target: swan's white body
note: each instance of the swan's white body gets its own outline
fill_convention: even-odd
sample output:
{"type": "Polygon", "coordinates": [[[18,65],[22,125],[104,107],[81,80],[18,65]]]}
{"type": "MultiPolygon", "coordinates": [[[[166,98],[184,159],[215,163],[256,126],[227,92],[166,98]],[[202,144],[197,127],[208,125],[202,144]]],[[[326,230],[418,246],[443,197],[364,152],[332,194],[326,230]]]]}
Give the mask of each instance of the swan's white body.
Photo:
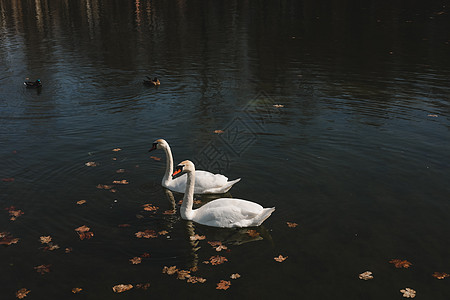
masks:
{"type": "MultiPolygon", "coordinates": [[[[196,170],[196,177],[197,179],[195,183],[194,194],[219,194],[228,192],[234,184],[240,181],[240,178],[229,182],[226,176],[219,174],[214,174],[206,171],[196,170]]],[[[184,193],[186,189],[187,175],[185,174],[172,180],[173,164],[173,159],[171,149],[168,143],[163,139],[159,139],[154,142],[154,147],[150,150],[159,149],[164,149],[166,156],[166,169],[165,174],[162,180],[162,186],[172,191],[180,193],[184,193]]]]}
{"type": "Polygon", "coordinates": [[[271,214],[276,208],[264,208],[257,203],[245,200],[232,198],[220,198],[209,202],[197,209],[193,209],[193,201],[194,189],[197,173],[194,164],[188,160],[183,162],[178,166],[182,166],[183,172],[186,172],[187,178],[187,183],[182,205],[180,209],[181,217],[186,220],[191,220],[200,224],[215,227],[229,228],[234,227],[249,227],[261,225],[271,214]]]}

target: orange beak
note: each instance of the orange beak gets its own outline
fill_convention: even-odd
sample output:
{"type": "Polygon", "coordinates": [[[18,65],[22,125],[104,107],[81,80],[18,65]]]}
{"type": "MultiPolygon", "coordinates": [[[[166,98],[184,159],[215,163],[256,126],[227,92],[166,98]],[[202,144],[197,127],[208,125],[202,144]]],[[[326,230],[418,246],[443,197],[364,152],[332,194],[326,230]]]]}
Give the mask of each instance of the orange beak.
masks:
{"type": "Polygon", "coordinates": [[[173,177],[178,174],[181,173],[182,170],[181,169],[177,169],[174,173],[173,171],[172,177],[173,177]]]}

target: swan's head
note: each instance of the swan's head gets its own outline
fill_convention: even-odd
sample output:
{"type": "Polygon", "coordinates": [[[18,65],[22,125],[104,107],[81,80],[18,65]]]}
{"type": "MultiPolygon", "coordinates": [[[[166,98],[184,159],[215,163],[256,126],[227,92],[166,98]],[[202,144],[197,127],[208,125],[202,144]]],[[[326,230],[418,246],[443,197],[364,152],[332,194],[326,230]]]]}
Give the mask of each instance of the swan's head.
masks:
{"type": "Polygon", "coordinates": [[[149,151],[150,152],[157,149],[162,149],[167,148],[168,144],[164,139],[157,139],[157,140],[153,142],[152,147],[149,151]]]}
{"type": "Polygon", "coordinates": [[[195,168],[194,164],[190,161],[188,160],[184,160],[186,161],[183,161],[179,164],[176,166],[175,170],[172,175],[172,177],[176,176],[177,174],[187,172],[195,172],[195,168]]]}

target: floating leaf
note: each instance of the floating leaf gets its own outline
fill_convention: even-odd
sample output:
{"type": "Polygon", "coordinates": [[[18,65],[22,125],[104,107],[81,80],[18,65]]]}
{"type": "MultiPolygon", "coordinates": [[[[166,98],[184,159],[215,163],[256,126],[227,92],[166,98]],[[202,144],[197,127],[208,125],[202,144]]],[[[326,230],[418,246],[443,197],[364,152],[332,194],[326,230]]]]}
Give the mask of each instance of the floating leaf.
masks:
{"type": "Polygon", "coordinates": [[[76,294],[81,292],[83,289],[78,287],[72,289],[72,293],[76,294]]]}
{"type": "Polygon", "coordinates": [[[120,184],[125,185],[130,183],[126,180],[124,179],[122,180],[115,180],[114,179],[113,184],[120,184]]]}
{"type": "Polygon", "coordinates": [[[24,212],[20,210],[15,208],[14,206],[10,206],[10,207],[4,209],[7,210],[10,216],[10,220],[13,221],[14,221],[19,217],[24,214],[24,212]]]}
{"type": "Polygon", "coordinates": [[[293,228],[297,227],[299,225],[297,223],[291,222],[286,222],[288,226],[288,227],[293,228]]]}
{"type": "Polygon", "coordinates": [[[368,271],[366,271],[366,272],[359,274],[359,279],[365,280],[369,280],[374,278],[372,274],[372,272],[368,271]]]}
{"type": "Polygon", "coordinates": [[[112,188],[114,186],[108,185],[98,184],[96,187],[99,189],[104,189],[108,190],[112,188]]]}
{"type": "Polygon", "coordinates": [[[121,293],[129,290],[133,288],[133,285],[129,284],[121,284],[113,286],[113,288],[112,288],[115,293],[121,293]]]}
{"type": "Polygon", "coordinates": [[[12,178],[2,178],[2,181],[5,182],[12,182],[16,179],[12,178]]]}
{"type": "Polygon", "coordinates": [[[146,229],[148,230],[136,232],[135,235],[138,238],[156,238],[158,236],[154,230],[152,230],[146,229]]]}
{"type": "Polygon", "coordinates": [[[187,280],[187,282],[195,284],[193,283],[202,283],[206,282],[206,279],[201,277],[194,276],[190,276],[187,280]]]}
{"type": "Polygon", "coordinates": [[[91,161],[90,162],[86,162],[85,165],[89,167],[95,167],[99,165],[95,162],[91,161]]]}
{"type": "Polygon", "coordinates": [[[190,272],[191,271],[185,270],[178,270],[178,272],[177,279],[184,280],[187,278],[191,277],[190,272]]]}
{"type": "Polygon", "coordinates": [[[149,258],[151,255],[148,253],[144,253],[140,256],[143,258],[149,258]]]}
{"type": "Polygon", "coordinates": [[[169,232],[165,230],[161,230],[163,231],[159,231],[158,234],[161,235],[167,235],[169,232]]]}
{"type": "Polygon", "coordinates": [[[432,276],[438,279],[445,279],[445,278],[450,276],[449,274],[441,272],[434,272],[432,276]]]}
{"type": "Polygon", "coordinates": [[[178,272],[178,269],[174,266],[169,267],[165,266],[163,269],[162,273],[165,274],[172,275],[178,272]]]}
{"type": "Polygon", "coordinates": [[[40,238],[40,242],[43,244],[47,244],[51,242],[52,240],[51,236],[41,236],[40,238]]]}
{"type": "Polygon", "coordinates": [[[226,257],[221,256],[217,255],[218,256],[214,256],[210,257],[210,263],[213,265],[218,265],[223,263],[227,261],[228,261],[226,257]]]}
{"type": "Polygon", "coordinates": [[[79,237],[81,240],[88,239],[92,238],[94,235],[94,233],[90,231],[90,228],[85,225],[84,225],[75,229],[76,232],[78,233],[79,237]]]}
{"type": "Polygon", "coordinates": [[[288,257],[289,256],[284,257],[280,254],[279,256],[274,258],[274,260],[281,263],[281,262],[285,261],[288,257]]]}
{"type": "Polygon", "coordinates": [[[133,258],[129,260],[132,264],[140,264],[142,261],[143,260],[139,257],[133,257],[133,258]]]}
{"type": "Polygon", "coordinates": [[[72,252],[74,250],[72,248],[68,247],[66,248],[65,249],[65,253],[67,254],[72,252]]]}
{"type": "Polygon", "coordinates": [[[50,266],[52,265],[48,264],[50,265],[40,265],[33,268],[37,271],[37,272],[41,274],[45,274],[50,272],[50,266]]]}
{"type": "Polygon", "coordinates": [[[116,148],[111,151],[116,152],[123,150],[120,148],[116,148]]]}
{"type": "Polygon", "coordinates": [[[21,289],[16,292],[16,296],[18,299],[22,299],[27,296],[28,293],[30,293],[30,290],[25,289],[27,288],[23,288],[21,289]]]}
{"type": "Polygon", "coordinates": [[[135,288],[136,286],[136,288],[146,290],[150,287],[150,283],[138,283],[140,284],[136,284],[135,288]]]}
{"type": "Polygon", "coordinates": [[[255,231],[257,230],[251,229],[249,231],[248,229],[246,233],[251,237],[258,237],[260,235],[259,232],[255,231]]]}
{"type": "Polygon", "coordinates": [[[80,200],[76,202],[78,205],[81,205],[86,203],[88,201],[84,200],[80,200]]]}
{"type": "Polygon", "coordinates": [[[233,274],[229,277],[232,279],[237,279],[241,277],[241,275],[237,273],[233,274]]]}
{"type": "Polygon", "coordinates": [[[221,280],[217,285],[216,289],[225,290],[226,290],[230,287],[231,283],[230,281],[221,280]]]}
{"type": "Polygon", "coordinates": [[[155,206],[154,206],[151,204],[145,204],[141,206],[143,207],[145,211],[155,211],[159,209],[159,207],[155,206]]]}
{"type": "Polygon", "coordinates": [[[8,246],[12,244],[16,244],[19,240],[19,238],[15,238],[7,232],[0,232],[0,245],[4,245],[8,246]]]}
{"type": "Polygon", "coordinates": [[[51,242],[50,242],[46,245],[48,246],[43,247],[44,252],[45,251],[49,250],[47,251],[52,251],[60,248],[59,245],[55,244],[54,244],[51,242]]]}
{"type": "Polygon", "coordinates": [[[403,294],[403,297],[408,298],[415,298],[416,294],[416,291],[410,288],[406,288],[399,291],[403,294]]]}
{"type": "Polygon", "coordinates": [[[191,241],[204,240],[206,239],[206,236],[201,235],[203,236],[201,236],[197,234],[190,236],[190,239],[191,241]]]}
{"type": "Polygon", "coordinates": [[[176,213],[176,211],[174,210],[167,210],[162,213],[165,215],[172,215],[176,213]]]}
{"type": "Polygon", "coordinates": [[[116,170],[116,173],[124,173],[125,171],[125,169],[120,169],[116,170]]]}
{"type": "Polygon", "coordinates": [[[159,161],[162,159],[160,157],[152,156],[149,157],[155,161],[159,161]]]}
{"type": "Polygon", "coordinates": [[[278,108],[282,108],[285,106],[281,104],[274,104],[273,107],[278,108]]]}
{"type": "Polygon", "coordinates": [[[428,117],[433,117],[437,118],[439,116],[435,114],[428,114],[428,117]]]}
{"type": "Polygon", "coordinates": [[[214,130],[215,135],[216,134],[221,134],[225,132],[222,130],[214,130]]]}
{"type": "Polygon", "coordinates": [[[392,259],[392,260],[388,262],[391,263],[397,268],[409,268],[412,264],[412,263],[406,260],[396,259],[392,259]]]}
{"type": "Polygon", "coordinates": [[[80,232],[86,232],[90,231],[90,228],[85,225],[84,225],[82,226],[81,226],[75,229],[75,231],[80,232]]]}
{"type": "Polygon", "coordinates": [[[228,248],[219,241],[211,241],[207,243],[209,244],[214,248],[215,248],[216,251],[219,252],[222,250],[227,250],[228,248]]]}

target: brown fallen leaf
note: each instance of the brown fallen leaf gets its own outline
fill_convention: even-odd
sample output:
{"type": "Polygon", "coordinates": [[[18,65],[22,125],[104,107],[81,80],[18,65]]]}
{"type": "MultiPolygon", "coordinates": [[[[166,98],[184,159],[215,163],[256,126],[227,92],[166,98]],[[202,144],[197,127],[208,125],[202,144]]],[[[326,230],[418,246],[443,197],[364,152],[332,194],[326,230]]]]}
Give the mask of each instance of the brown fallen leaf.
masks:
{"type": "Polygon", "coordinates": [[[202,283],[206,282],[206,279],[201,277],[194,276],[190,276],[187,280],[187,282],[195,284],[196,283],[202,283]]]}
{"type": "Polygon", "coordinates": [[[11,177],[12,178],[2,178],[2,181],[5,182],[14,182],[15,180],[15,179],[11,177]]]}
{"type": "Polygon", "coordinates": [[[144,253],[140,256],[143,258],[149,258],[151,255],[148,253],[144,253]]]}
{"type": "Polygon", "coordinates": [[[129,290],[133,288],[133,285],[129,284],[118,284],[120,285],[116,285],[112,287],[113,291],[116,293],[121,293],[129,290]]]}
{"type": "Polygon", "coordinates": [[[221,256],[218,255],[210,257],[210,263],[213,265],[218,265],[223,263],[229,260],[226,259],[228,258],[221,256]]]}
{"type": "Polygon", "coordinates": [[[133,258],[129,260],[132,264],[140,264],[142,261],[143,260],[139,257],[133,257],[133,258]]]}
{"type": "Polygon", "coordinates": [[[99,189],[104,189],[108,190],[112,188],[113,187],[112,185],[108,185],[98,184],[96,187],[99,189]]]}
{"type": "Polygon", "coordinates": [[[444,279],[450,276],[449,274],[441,272],[434,272],[432,276],[438,279],[444,279]]]}
{"type": "Polygon", "coordinates": [[[115,180],[114,179],[113,184],[120,184],[125,185],[130,183],[126,180],[124,179],[122,180],[115,180]]]}
{"type": "Polygon", "coordinates": [[[25,289],[27,288],[23,288],[21,289],[16,292],[16,296],[18,299],[22,299],[27,296],[28,293],[30,293],[30,290],[25,289]]]}
{"type": "Polygon", "coordinates": [[[159,231],[158,234],[161,235],[167,235],[169,232],[165,230],[161,230],[163,231],[159,231]]]}
{"type": "Polygon", "coordinates": [[[33,268],[39,273],[42,274],[42,275],[50,272],[50,266],[52,265],[48,264],[50,265],[40,265],[33,268]]]}
{"type": "Polygon", "coordinates": [[[410,288],[406,288],[399,291],[403,294],[403,297],[408,298],[415,298],[416,294],[416,291],[410,288]]]}
{"type": "Polygon", "coordinates": [[[124,173],[125,171],[125,169],[120,169],[116,170],[116,173],[124,173]]]}
{"type": "Polygon", "coordinates": [[[291,222],[286,222],[288,226],[288,227],[293,228],[297,227],[299,225],[297,223],[291,222]]]}
{"type": "Polygon", "coordinates": [[[374,278],[371,271],[366,271],[366,272],[359,274],[359,279],[363,280],[367,280],[372,279],[374,278]]]}
{"type": "Polygon", "coordinates": [[[412,263],[406,260],[397,259],[393,259],[388,262],[394,264],[395,267],[398,268],[409,268],[412,264],[412,263]]]}
{"type": "Polygon", "coordinates": [[[85,165],[89,167],[95,167],[99,165],[95,162],[91,161],[90,162],[86,162],[85,165]]]}
{"type": "Polygon", "coordinates": [[[151,230],[147,229],[148,230],[136,232],[135,235],[138,238],[154,238],[158,237],[158,236],[155,230],[151,230]]]}
{"type": "Polygon", "coordinates": [[[138,283],[140,284],[136,284],[135,288],[136,286],[136,288],[146,290],[150,287],[150,283],[138,283]]]}
{"type": "Polygon", "coordinates": [[[116,148],[111,151],[116,152],[123,150],[120,148],[116,148]]]}
{"type": "Polygon", "coordinates": [[[187,278],[191,277],[190,272],[191,271],[185,270],[178,270],[178,272],[177,279],[181,280],[185,280],[187,278]]]}
{"type": "Polygon", "coordinates": [[[86,232],[90,231],[90,228],[85,225],[83,225],[75,229],[75,231],[79,232],[83,233],[81,232],[86,232]]]}
{"type": "Polygon", "coordinates": [[[205,238],[207,237],[203,235],[201,236],[197,234],[194,234],[196,235],[190,236],[190,240],[192,241],[203,240],[207,239],[205,238]]]}
{"type": "Polygon", "coordinates": [[[43,244],[47,244],[51,242],[52,240],[51,236],[41,236],[40,238],[40,242],[43,244]]]}
{"type": "Polygon", "coordinates": [[[20,210],[15,208],[14,206],[10,206],[10,207],[4,209],[7,210],[10,216],[10,220],[13,221],[14,221],[19,217],[24,214],[24,212],[20,210]]]}
{"type": "Polygon", "coordinates": [[[151,204],[145,204],[141,206],[143,207],[145,211],[155,211],[159,209],[159,207],[155,206],[154,206],[151,204]]]}
{"type": "Polygon", "coordinates": [[[230,287],[231,283],[230,281],[221,280],[217,285],[216,289],[222,290],[226,290],[230,287]]]}
{"type": "Polygon", "coordinates": [[[19,240],[19,238],[15,238],[8,232],[0,232],[0,245],[3,245],[8,246],[12,244],[16,244],[19,240]]]}
{"type": "Polygon", "coordinates": [[[56,244],[54,244],[51,242],[50,242],[46,244],[48,245],[42,248],[44,249],[42,250],[47,251],[51,251],[56,250],[60,248],[60,246],[56,244]]]}
{"type": "Polygon", "coordinates": [[[86,203],[88,201],[84,200],[80,200],[76,202],[78,205],[81,205],[86,203]]]}
{"type": "Polygon", "coordinates": [[[285,106],[281,104],[274,104],[273,107],[278,108],[282,108],[285,106]]]}
{"type": "Polygon", "coordinates": [[[222,130],[214,130],[215,135],[216,134],[221,134],[225,132],[222,130]]]}
{"type": "Polygon", "coordinates": [[[78,232],[79,238],[82,240],[87,239],[91,239],[94,235],[94,233],[89,231],[87,232],[78,232]]]}
{"type": "Polygon", "coordinates": [[[232,279],[237,279],[241,277],[241,275],[237,273],[233,274],[229,277],[232,279]]]}
{"type": "Polygon", "coordinates": [[[149,157],[155,161],[159,161],[162,159],[160,157],[152,156],[149,157]]]}
{"type": "Polygon", "coordinates": [[[68,248],[65,248],[65,253],[67,254],[72,252],[74,250],[70,247],[66,247],[68,248]]]}
{"type": "Polygon", "coordinates": [[[227,250],[228,248],[219,241],[211,241],[207,243],[209,244],[214,248],[215,248],[216,251],[219,252],[222,250],[227,250]]]}
{"type": "Polygon", "coordinates": [[[165,215],[172,215],[176,213],[176,211],[174,210],[167,210],[162,213],[165,215]]]}
{"type": "Polygon", "coordinates": [[[274,258],[274,260],[281,263],[281,262],[285,261],[288,257],[289,256],[284,257],[280,254],[279,256],[274,258]]]}
{"type": "Polygon", "coordinates": [[[248,229],[246,233],[251,237],[258,237],[260,235],[259,232],[255,231],[257,230],[251,229],[249,231],[248,229]]]}
{"type": "Polygon", "coordinates": [[[76,294],[81,292],[83,289],[78,287],[72,289],[72,293],[76,294]]]}
{"type": "Polygon", "coordinates": [[[439,116],[435,114],[428,114],[428,117],[433,117],[437,118],[439,116]]]}
{"type": "Polygon", "coordinates": [[[162,273],[165,274],[172,275],[178,272],[178,269],[174,266],[169,267],[165,266],[163,269],[162,273]]]}

